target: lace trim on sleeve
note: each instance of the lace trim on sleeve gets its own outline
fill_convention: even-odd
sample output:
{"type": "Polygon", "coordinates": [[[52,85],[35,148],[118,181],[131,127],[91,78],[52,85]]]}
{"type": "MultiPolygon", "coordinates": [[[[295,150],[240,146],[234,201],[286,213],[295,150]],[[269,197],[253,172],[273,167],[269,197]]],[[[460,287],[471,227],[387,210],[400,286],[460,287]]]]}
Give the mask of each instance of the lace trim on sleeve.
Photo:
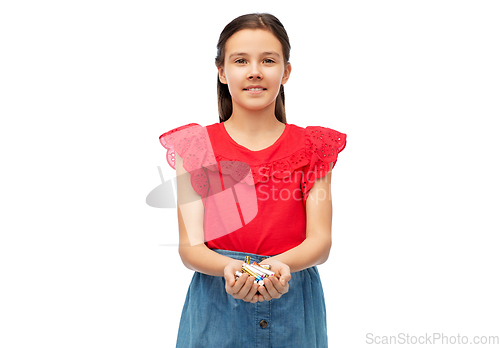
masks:
{"type": "Polygon", "coordinates": [[[336,163],[338,154],[346,147],[346,134],[342,133],[330,128],[317,126],[310,126],[305,129],[306,150],[310,160],[309,164],[305,167],[303,180],[301,185],[303,196],[303,202],[305,203],[310,191],[314,184],[315,180],[325,176],[329,171],[329,167],[330,163],[333,163],[332,170],[336,163]]]}
{"type": "Polygon", "coordinates": [[[209,190],[208,179],[204,168],[216,169],[217,165],[206,128],[195,123],[191,123],[173,129],[161,135],[159,139],[163,147],[167,149],[166,159],[169,164],[175,170],[175,151],[183,160],[183,168],[191,174],[191,183],[196,192],[205,198],[209,190]]]}

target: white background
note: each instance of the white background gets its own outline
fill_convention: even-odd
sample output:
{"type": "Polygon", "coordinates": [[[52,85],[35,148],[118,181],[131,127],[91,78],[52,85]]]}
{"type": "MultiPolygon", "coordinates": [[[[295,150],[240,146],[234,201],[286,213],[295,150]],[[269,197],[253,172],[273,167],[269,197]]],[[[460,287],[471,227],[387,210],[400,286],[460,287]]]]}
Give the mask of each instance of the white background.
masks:
{"type": "Polygon", "coordinates": [[[215,2],[101,1],[4,1],[0,7],[1,206],[0,273],[0,347],[174,347],[178,323],[192,272],[184,267],[173,244],[178,242],[177,211],[147,206],[146,195],[161,183],[157,167],[161,167],[166,180],[173,175],[157,137],[171,129],[190,122],[206,125],[218,122],[215,61],[217,39],[224,26],[240,14],[269,11],[280,19],[290,36],[292,75],[285,87],[287,121],[300,126],[319,125],[347,133],[347,144],[333,171],[333,245],[329,260],[320,267],[327,304],[329,342],[332,347],[366,347],[366,335],[431,334],[459,335],[500,335],[499,164],[498,119],[500,115],[500,4],[496,1],[338,1],[215,2]]]}

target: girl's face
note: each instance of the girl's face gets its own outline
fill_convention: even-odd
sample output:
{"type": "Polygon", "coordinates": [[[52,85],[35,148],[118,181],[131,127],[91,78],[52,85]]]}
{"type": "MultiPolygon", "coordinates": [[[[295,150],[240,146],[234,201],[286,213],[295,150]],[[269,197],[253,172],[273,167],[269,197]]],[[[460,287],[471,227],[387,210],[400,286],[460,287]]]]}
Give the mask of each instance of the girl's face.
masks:
{"type": "Polygon", "coordinates": [[[291,70],[291,64],[285,65],[281,43],[270,31],[258,29],[243,29],[232,35],[226,42],[225,48],[224,67],[218,68],[221,83],[227,84],[233,103],[233,110],[236,105],[249,110],[257,110],[272,106],[272,111],[281,85],[287,83],[291,70]],[[248,90],[252,86],[260,86],[258,90],[248,90]]]}

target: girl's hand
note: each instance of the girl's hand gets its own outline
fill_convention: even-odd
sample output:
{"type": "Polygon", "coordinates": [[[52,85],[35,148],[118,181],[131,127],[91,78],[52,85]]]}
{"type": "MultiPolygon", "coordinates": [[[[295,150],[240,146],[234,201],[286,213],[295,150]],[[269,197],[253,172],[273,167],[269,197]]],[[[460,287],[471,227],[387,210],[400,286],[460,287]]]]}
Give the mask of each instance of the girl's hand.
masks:
{"type": "Polygon", "coordinates": [[[280,298],[283,294],[287,293],[289,289],[289,284],[287,283],[291,280],[291,275],[289,266],[285,264],[280,261],[270,258],[268,258],[261,262],[263,264],[267,264],[271,266],[270,270],[274,272],[276,276],[272,276],[264,279],[264,286],[259,286],[258,290],[262,297],[267,301],[274,299],[280,298]]]}
{"type": "Polygon", "coordinates": [[[258,284],[254,282],[255,278],[243,272],[242,276],[239,277],[237,281],[235,278],[235,273],[237,270],[241,272],[242,266],[244,262],[237,260],[233,260],[225,267],[224,272],[224,277],[226,281],[225,288],[227,293],[231,295],[236,299],[240,299],[246,302],[256,303],[258,301],[262,302],[265,299],[260,295],[256,295],[258,286],[258,284]]]}

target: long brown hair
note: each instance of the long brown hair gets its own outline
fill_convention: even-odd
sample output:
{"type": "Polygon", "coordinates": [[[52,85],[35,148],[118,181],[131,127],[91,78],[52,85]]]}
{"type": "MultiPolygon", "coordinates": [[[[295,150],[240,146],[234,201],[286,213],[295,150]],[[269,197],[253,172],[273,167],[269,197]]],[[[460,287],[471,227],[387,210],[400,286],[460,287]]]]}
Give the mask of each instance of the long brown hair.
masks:
{"type": "MultiPolygon", "coordinates": [[[[225,46],[228,39],[236,32],[245,29],[260,29],[267,30],[274,34],[281,44],[284,57],[285,65],[289,63],[290,51],[291,47],[287,33],[283,25],[275,16],[268,13],[253,13],[240,16],[231,21],[221,32],[217,46],[217,55],[215,59],[216,68],[224,67],[225,50],[225,46]]],[[[219,121],[223,122],[230,118],[232,111],[232,101],[227,84],[221,83],[217,74],[217,89],[218,101],[219,121]]],[[[285,101],[284,86],[281,85],[276,101],[275,108],[275,116],[281,123],[286,123],[285,101]]]]}

